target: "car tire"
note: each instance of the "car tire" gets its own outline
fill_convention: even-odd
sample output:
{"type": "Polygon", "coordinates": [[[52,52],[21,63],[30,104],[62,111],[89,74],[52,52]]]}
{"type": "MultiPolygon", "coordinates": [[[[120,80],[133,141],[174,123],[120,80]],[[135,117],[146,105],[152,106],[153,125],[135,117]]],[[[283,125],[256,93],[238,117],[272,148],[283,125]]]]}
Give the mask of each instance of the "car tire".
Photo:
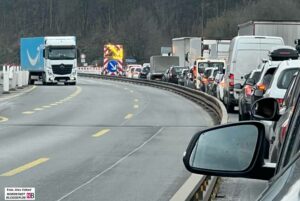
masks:
{"type": "Polygon", "coordinates": [[[227,94],[225,98],[226,99],[226,103],[225,106],[226,104],[226,109],[228,113],[233,113],[234,111],[234,105],[229,102],[231,102],[229,97],[228,96],[227,94]]]}

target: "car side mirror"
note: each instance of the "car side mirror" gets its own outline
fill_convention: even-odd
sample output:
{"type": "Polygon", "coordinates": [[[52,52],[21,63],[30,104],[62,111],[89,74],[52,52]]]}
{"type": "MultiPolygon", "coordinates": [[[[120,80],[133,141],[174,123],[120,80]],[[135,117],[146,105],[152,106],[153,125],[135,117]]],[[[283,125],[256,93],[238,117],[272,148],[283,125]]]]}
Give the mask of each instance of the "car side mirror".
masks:
{"type": "Polygon", "coordinates": [[[43,49],[43,58],[45,58],[45,49],[43,49]]]}
{"type": "Polygon", "coordinates": [[[246,84],[251,86],[255,85],[255,80],[253,78],[249,78],[248,80],[247,78],[246,84]]]}
{"type": "Polygon", "coordinates": [[[279,110],[279,105],[276,99],[272,98],[263,98],[254,102],[252,106],[251,112],[252,117],[257,120],[278,121],[280,117],[279,110]]]}
{"type": "Polygon", "coordinates": [[[242,85],[239,83],[238,83],[234,85],[234,89],[242,89],[242,85]]]}
{"type": "Polygon", "coordinates": [[[232,124],[222,125],[199,132],[193,137],[184,155],[183,161],[186,168],[192,173],[217,176],[240,177],[262,179],[270,179],[274,174],[275,168],[269,169],[264,169],[264,147],[266,142],[265,135],[265,128],[263,124],[259,122],[251,121],[253,122],[241,122],[232,124]]]}

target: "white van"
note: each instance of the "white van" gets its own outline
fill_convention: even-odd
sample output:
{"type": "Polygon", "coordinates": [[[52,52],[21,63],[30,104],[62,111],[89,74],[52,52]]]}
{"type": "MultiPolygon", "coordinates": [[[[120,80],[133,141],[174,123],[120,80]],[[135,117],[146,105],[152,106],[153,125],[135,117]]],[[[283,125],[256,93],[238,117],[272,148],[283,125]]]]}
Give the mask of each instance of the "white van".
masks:
{"type": "Polygon", "coordinates": [[[234,88],[234,84],[243,84],[245,80],[244,76],[249,73],[256,68],[261,63],[262,59],[268,58],[269,51],[275,46],[284,45],[284,40],[280,37],[258,36],[237,36],[232,40],[230,45],[228,63],[226,67],[224,78],[225,83],[224,94],[224,102],[226,106],[228,112],[232,112],[234,110],[234,106],[237,106],[239,95],[242,89],[234,88]]]}

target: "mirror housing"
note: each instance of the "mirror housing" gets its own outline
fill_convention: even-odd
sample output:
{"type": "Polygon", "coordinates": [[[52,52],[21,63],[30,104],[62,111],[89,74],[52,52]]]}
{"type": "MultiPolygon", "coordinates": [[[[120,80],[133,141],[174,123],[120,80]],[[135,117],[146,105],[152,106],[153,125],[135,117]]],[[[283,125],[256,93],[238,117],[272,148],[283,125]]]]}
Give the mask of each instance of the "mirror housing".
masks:
{"type": "Polygon", "coordinates": [[[242,85],[239,83],[235,84],[234,85],[234,89],[242,89],[242,85]]]}
{"type": "MultiPolygon", "coordinates": [[[[240,177],[258,179],[268,180],[274,176],[275,171],[275,167],[266,166],[264,160],[264,154],[267,149],[267,141],[265,137],[265,128],[262,123],[254,121],[245,121],[247,122],[242,122],[218,126],[199,132],[192,138],[184,155],[183,160],[185,167],[192,173],[215,176],[230,177],[240,177]],[[257,133],[252,133],[249,139],[252,143],[253,153],[245,156],[250,156],[246,161],[242,162],[242,166],[237,165],[236,169],[232,165],[240,161],[236,158],[244,158],[239,156],[241,150],[247,150],[248,146],[248,141],[243,141],[244,136],[238,137],[242,143],[237,145],[242,147],[240,151],[235,149],[236,144],[233,138],[227,138],[228,130],[233,129],[239,129],[244,130],[245,125],[247,127],[257,128],[257,133]],[[208,138],[208,136],[217,134],[215,132],[221,137],[220,143],[224,143],[226,147],[217,145],[216,140],[212,138],[208,138]],[[207,139],[204,143],[209,143],[213,150],[206,152],[206,147],[200,147],[205,144],[199,142],[202,138],[207,139]],[[226,146],[230,144],[234,145],[233,146],[232,150],[228,152],[231,146],[226,146]],[[223,164],[227,162],[228,166],[223,164]],[[216,158],[219,160],[211,160],[216,158]],[[229,152],[231,155],[227,156],[229,152]],[[210,159],[211,155],[213,159],[210,159]],[[231,161],[228,161],[229,157],[231,161]],[[220,168],[218,169],[212,167],[214,167],[220,168]],[[233,153],[233,157],[231,157],[233,153]]],[[[236,136],[243,133],[235,132],[230,133],[236,136]]]]}
{"type": "Polygon", "coordinates": [[[279,110],[279,105],[276,99],[272,98],[263,98],[254,102],[251,109],[251,116],[256,120],[257,120],[278,121],[280,117],[279,110]]]}

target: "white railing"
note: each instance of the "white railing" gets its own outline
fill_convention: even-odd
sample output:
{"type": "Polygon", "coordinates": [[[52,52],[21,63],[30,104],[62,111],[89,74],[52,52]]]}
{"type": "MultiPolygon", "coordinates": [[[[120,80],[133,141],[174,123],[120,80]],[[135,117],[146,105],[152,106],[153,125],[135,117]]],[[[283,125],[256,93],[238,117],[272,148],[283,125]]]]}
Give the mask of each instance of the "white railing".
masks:
{"type": "Polygon", "coordinates": [[[29,73],[28,71],[22,70],[20,66],[16,65],[3,65],[2,70],[0,73],[0,84],[2,84],[3,89],[3,93],[10,93],[10,91],[14,91],[17,89],[23,88],[24,87],[28,85],[29,73]]]}

